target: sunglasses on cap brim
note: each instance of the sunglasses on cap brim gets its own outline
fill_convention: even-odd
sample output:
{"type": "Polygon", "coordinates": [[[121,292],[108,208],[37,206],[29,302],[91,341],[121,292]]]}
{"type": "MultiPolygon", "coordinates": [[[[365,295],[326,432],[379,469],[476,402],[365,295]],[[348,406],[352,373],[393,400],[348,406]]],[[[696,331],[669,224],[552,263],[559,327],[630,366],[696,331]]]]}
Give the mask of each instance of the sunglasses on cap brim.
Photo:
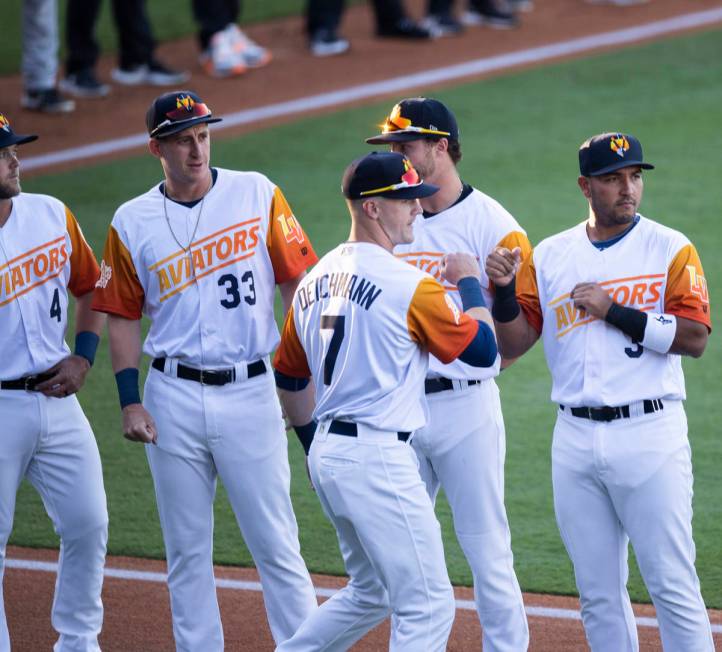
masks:
{"type": "Polygon", "coordinates": [[[395,118],[387,118],[382,130],[383,134],[394,133],[417,133],[429,135],[450,136],[450,132],[434,129],[430,129],[422,127],[417,127],[412,125],[410,120],[402,117],[395,118]]]}
{"type": "Polygon", "coordinates": [[[160,123],[151,131],[150,136],[153,137],[160,131],[169,126],[181,125],[204,117],[211,117],[212,113],[205,103],[193,103],[190,108],[181,107],[166,113],[167,119],[160,123]]]}
{"type": "Polygon", "coordinates": [[[384,187],[359,192],[359,196],[366,196],[379,193],[417,187],[422,185],[423,181],[419,177],[418,172],[413,168],[411,168],[402,175],[402,180],[401,182],[384,187]]]}

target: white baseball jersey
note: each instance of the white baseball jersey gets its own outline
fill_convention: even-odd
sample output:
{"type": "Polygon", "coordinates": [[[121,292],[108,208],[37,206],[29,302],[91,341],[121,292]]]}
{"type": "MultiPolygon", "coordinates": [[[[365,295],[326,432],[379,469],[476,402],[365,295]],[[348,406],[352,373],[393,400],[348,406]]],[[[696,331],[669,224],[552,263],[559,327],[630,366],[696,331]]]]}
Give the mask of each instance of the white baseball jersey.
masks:
{"type": "Polygon", "coordinates": [[[279,188],[261,174],[218,169],[216,181],[203,200],[191,208],[167,199],[157,185],[144,194],[122,205],[113,218],[107,239],[93,309],[137,320],[144,312],[152,322],[143,350],[152,357],[172,357],[199,367],[229,366],[240,360],[257,360],[270,353],[280,340],[273,312],[274,286],[294,278],[317,260],[315,253],[279,188]]]}
{"type": "Polygon", "coordinates": [[[2,363],[2,379],[13,379],[46,371],[71,353],[64,338],[67,325],[68,289],[76,296],[81,296],[93,290],[98,274],[98,264],[71,211],[57,199],[44,195],[22,193],[12,199],[12,209],[8,220],[0,230],[0,323],[3,333],[0,343],[0,359],[2,363]]]}
{"type": "Polygon", "coordinates": [[[475,336],[477,329],[475,321],[459,310],[440,285],[429,275],[404,263],[376,244],[355,242],[341,244],[324,257],[298,288],[285,323],[283,337],[275,359],[275,367],[283,373],[295,377],[314,377],[316,392],[315,419],[320,420],[335,418],[349,420],[386,430],[411,431],[423,426],[426,420],[423,387],[430,352],[448,363],[464,350],[475,336]]]}
{"type": "MultiPolygon", "coordinates": [[[[441,282],[440,271],[441,258],[447,253],[462,252],[475,256],[480,261],[482,293],[489,310],[493,304],[494,289],[484,270],[484,264],[489,254],[499,245],[509,248],[520,247],[524,259],[531,253],[531,246],[525,232],[513,217],[497,201],[474,188],[471,193],[456,204],[438,214],[428,217],[418,216],[414,224],[414,238],[413,243],[395,246],[394,253],[407,262],[429,273],[441,282]]],[[[491,368],[474,367],[458,360],[445,364],[432,355],[429,365],[429,376],[457,379],[484,379],[497,376],[500,368],[500,355],[491,368]]],[[[463,306],[457,288],[445,282],[444,287],[459,307],[463,306]]]]}
{"type": "Polygon", "coordinates": [[[517,295],[528,321],[542,336],[548,365],[553,378],[552,401],[571,406],[618,406],[645,399],[685,399],[685,390],[680,355],[659,353],[644,348],[615,327],[575,309],[569,292],[579,282],[597,282],[620,304],[646,311],[672,314],[711,326],[709,298],[704,274],[696,249],[682,233],[640,216],[639,222],[615,245],[600,251],[589,241],[585,222],[542,241],[519,270],[517,281],[517,295]]]}

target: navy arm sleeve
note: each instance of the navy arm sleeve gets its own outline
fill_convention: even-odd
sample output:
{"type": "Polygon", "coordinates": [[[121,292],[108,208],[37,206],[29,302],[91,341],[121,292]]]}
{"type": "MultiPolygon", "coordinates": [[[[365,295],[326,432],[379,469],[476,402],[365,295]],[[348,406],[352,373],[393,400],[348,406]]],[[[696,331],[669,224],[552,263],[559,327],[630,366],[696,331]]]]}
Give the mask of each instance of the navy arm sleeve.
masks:
{"type": "Polygon", "coordinates": [[[494,364],[498,353],[497,344],[492,329],[484,322],[477,321],[478,325],[478,329],[474,338],[466,348],[457,358],[467,364],[477,367],[489,367],[494,364]]]}

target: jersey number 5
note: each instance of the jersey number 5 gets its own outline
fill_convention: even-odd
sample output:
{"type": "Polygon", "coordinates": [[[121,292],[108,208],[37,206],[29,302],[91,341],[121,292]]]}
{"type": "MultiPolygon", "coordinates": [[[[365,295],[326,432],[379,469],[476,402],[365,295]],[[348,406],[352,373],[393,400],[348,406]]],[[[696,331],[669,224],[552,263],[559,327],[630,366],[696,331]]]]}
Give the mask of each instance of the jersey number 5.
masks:
{"type": "Polygon", "coordinates": [[[330,386],[334,369],[342,341],[344,337],[345,316],[331,315],[322,315],[320,327],[323,330],[328,329],[333,331],[328,350],[324,359],[324,384],[330,386]]]}
{"type": "Polygon", "coordinates": [[[626,355],[630,358],[638,358],[644,353],[644,349],[641,343],[635,340],[632,340],[632,344],[634,345],[634,348],[630,347],[626,347],[624,350],[626,355]]]}

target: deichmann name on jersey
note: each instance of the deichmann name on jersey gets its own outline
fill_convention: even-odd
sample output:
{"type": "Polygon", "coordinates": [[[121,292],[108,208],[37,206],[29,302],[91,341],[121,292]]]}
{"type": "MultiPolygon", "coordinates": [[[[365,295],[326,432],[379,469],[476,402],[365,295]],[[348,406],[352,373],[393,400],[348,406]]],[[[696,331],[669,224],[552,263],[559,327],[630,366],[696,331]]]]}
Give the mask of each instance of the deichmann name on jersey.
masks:
{"type": "Polygon", "coordinates": [[[253,256],[259,241],[260,218],[255,218],[231,226],[203,238],[192,244],[189,257],[183,248],[147,268],[151,272],[155,271],[158,278],[161,302],[182,291],[197,280],[233,263],[253,256]]]}
{"type": "Polygon", "coordinates": [[[304,311],[315,302],[334,296],[348,299],[368,310],[381,293],[382,289],[366,279],[357,275],[346,272],[334,272],[330,274],[325,274],[298,288],[298,298],[300,310],[304,311]]]}
{"type": "Polygon", "coordinates": [[[64,267],[68,259],[68,254],[65,235],[57,238],[32,249],[0,267],[0,306],[6,305],[16,298],[62,273],[64,267]]]}

